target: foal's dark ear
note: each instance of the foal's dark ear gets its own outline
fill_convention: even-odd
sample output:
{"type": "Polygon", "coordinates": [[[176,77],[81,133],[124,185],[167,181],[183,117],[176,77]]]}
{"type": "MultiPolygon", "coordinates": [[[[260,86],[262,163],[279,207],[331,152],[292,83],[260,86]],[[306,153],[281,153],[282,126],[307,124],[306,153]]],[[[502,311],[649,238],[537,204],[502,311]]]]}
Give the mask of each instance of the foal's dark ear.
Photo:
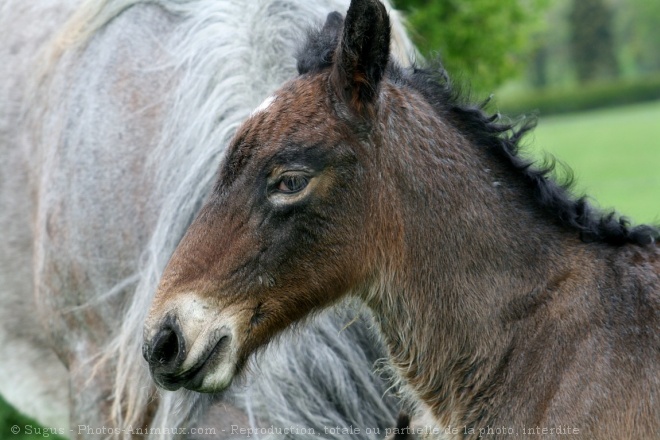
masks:
{"type": "Polygon", "coordinates": [[[389,56],[390,32],[390,24],[386,9],[379,0],[352,0],[345,19],[343,31],[335,55],[335,61],[331,77],[332,83],[340,97],[353,110],[359,114],[372,107],[378,97],[378,87],[387,67],[389,56]]]}

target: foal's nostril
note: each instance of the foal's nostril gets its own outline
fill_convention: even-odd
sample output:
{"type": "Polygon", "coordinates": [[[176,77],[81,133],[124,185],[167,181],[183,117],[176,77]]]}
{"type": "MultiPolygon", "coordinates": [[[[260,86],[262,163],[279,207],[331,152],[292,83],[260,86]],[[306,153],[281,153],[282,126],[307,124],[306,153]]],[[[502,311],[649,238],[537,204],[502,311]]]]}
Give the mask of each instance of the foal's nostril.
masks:
{"type": "Polygon", "coordinates": [[[178,347],[179,343],[177,334],[171,329],[165,329],[159,333],[154,344],[151,360],[151,363],[168,364],[176,358],[178,354],[178,347]]]}
{"type": "Polygon", "coordinates": [[[144,354],[152,369],[162,370],[164,372],[174,372],[181,364],[185,359],[185,341],[179,327],[176,322],[167,322],[161,330],[156,335],[150,347],[145,348],[144,354]]]}

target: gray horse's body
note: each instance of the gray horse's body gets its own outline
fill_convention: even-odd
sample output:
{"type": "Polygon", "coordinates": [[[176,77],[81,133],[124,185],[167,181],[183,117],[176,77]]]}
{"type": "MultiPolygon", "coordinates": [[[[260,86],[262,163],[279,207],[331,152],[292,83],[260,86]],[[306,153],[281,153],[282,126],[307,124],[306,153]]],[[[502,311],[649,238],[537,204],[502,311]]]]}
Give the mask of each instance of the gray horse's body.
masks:
{"type": "MultiPolygon", "coordinates": [[[[81,7],[69,0],[31,2],[6,0],[0,4],[0,293],[0,394],[20,410],[71,437],[79,434],[79,426],[133,428],[149,420],[155,427],[195,425],[200,399],[194,394],[155,392],[140,353],[142,323],[162,268],[210,188],[219,158],[236,127],[264,97],[295,72],[294,43],[313,21],[319,22],[332,10],[346,11],[347,2],[338,0],[236,1],[104,1],[81,7]]],[[[317,429],[355,424],[373,428],[395,422],[396,405],[385,397],[384,384],[367,372],[381,353],[379,343],[368,337],[363,317],[343,331],[351,316],[328,313],[312,328],[306,328],[264,352],[260,369],[241,385],[218,397],[206,420],[224,417],[245,425],[283,427],[287,424],[317,429]]],[[[412,50],[396,19],[394,33],[401,53],[412,50]]]]}

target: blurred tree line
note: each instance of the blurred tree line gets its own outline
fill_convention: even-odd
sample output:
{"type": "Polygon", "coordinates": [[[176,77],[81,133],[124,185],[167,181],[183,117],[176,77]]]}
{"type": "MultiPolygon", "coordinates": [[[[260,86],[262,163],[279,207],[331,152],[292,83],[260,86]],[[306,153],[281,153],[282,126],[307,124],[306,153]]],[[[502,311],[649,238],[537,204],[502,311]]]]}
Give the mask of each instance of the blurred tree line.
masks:
{"type": "Polygon", "coordinates": [[[623,79],[633,80],[660,73],[660,1],[654,0],[556,0],[546,13],[547,18],[545,28],[534,36],[533,61],[528,72],[530,83],[536,87],[584,84],[601,81],[623,79]]]}
{"type": "Polygon", "coordinates": [[[394,0],[396,7],[404,11],[412,34],[423,56],[430,58],[439,57],[452,76],[470,85],[477,92],[492,92],[505,81],[516,77],[530,87],[539,88],[558,86],[568,86],[621,78],[629,79],[660,72],[660,0],[398,0],[394,0]]]}

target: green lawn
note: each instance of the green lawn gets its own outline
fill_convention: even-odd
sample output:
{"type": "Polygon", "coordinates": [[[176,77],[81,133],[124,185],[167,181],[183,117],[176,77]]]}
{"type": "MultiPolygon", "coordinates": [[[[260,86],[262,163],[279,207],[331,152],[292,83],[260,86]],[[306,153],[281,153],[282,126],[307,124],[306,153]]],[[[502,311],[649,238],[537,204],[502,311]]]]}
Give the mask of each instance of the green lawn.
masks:
{"type": "MultiPolygon", "coordinates": [[[[528,137],[529,152],[541,156],[541,151],[549,152],[570,166],[578,178],[578,191],[585,192],[596,199],[602,207],[613,208],[641,223],[655,222],[660,224],[660,102],[626,107],[553,117],[541,117],[538,128],[528,137]]],[[[10,430],[15,424],[20,427],[34,423],[16,414],[0,397],[0,439],[29,440],[44,436],[11,435],[10,430]]]]}
{"type": "Polygon", "coordinates": [[[576,192],[590,195],[602,208],[613,208],[638,223],[660,223],[660,101],[631,106],[550,117],[540,117],[538,127],[527,139],[531,151],[541,157],[541,150],[550,153],[571,167],[577,179],[576,192]]]}
{"type": "MultiPolygon", "coordinates": [[[[0,397],[0,439],[5,440],[33,440],[47,438],[51,440],[61,440],[61,437],[51,434],[51,431],[43,428],[34,421],[18,413],[0,397]]],[[[66,405],[66,402],[61,403],[66,405]]]]}

